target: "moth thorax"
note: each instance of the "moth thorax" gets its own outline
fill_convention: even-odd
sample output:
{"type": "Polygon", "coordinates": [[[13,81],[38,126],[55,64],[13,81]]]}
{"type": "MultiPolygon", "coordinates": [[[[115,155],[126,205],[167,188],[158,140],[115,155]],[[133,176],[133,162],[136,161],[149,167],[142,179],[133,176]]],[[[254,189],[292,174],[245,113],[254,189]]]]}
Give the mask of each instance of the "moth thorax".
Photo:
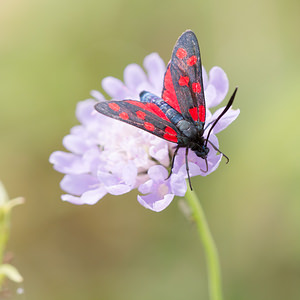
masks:
{"type": "Polygon", "coordinates": [[[176,125],[179,130],[187,137],[192,138],[196,137],[197,135],[198,130],[197,129],[194,125],[194,124],[186,120],[180,120],[176,125]]]}

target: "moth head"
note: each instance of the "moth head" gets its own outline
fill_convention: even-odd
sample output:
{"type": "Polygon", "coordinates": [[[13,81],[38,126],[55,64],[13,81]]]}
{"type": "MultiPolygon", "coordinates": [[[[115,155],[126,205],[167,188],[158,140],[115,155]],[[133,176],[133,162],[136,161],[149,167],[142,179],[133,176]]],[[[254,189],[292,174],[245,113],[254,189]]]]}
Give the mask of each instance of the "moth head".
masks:
{"type": "Polygon", "coordinates": [[[209,152],[209,148],[204,144],[200,145],[198,143],[197,147],[190,148],[196,153],[197,156],[203,158],[204,160],[207,156],[209,152]]]}

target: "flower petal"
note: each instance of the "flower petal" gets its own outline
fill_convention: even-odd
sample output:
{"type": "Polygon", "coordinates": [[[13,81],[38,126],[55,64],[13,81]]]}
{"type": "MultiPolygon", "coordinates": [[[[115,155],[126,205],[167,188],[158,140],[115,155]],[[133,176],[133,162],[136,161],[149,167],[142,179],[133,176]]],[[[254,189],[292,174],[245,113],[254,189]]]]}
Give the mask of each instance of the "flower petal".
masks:
{"type": "Polygon", "coordinates": [[[98,174],[98,179],[99,179],[101,183],[103,183],[105,187],[107,192],[114,195],[120,195],[129,192],[134,187],[131,185],[129,185],[125,183],[124,182],[119,176],[106,172],[99,171],[98,174]]]}
{"type": "Polygon", "coordinates": [[[163,166],[159,165],[153,165],[155,166],[150,167],[148,171],[148,174],[150,178],[154,180],[154,182],[161,182],[165,180],[168,176],[168,172],[163,166]]]}
{"type": "Polygon", "coordinates": [[[215,90],[215,97],[211,98],[209,98],[209,100],[207,104],[208,107],[213,107],[219,105],[224,99],[228,91],[229,85],[228,77],[227,76],[225,72],[219,67],[214,67],[210,70],[209,75],[209,80],[207,88],[209,88],[212,86],[215,90]]]}
{"type": "Polygon", "coordinates": [[[204,91],[207,87],[208,83],[208,76],[205,68],[202,66],[202,76],[204,91]]]}
{"type": "Polygon", "coordinates": [[[72,153],[68,153],[61,151],[54,151],[50,156],[49,161],[54,165],[54,169],[58,171],[59,172],[67,174],[77,174],[88,173],[89,169],[89,166],[84,163],[80,157],[72,153]]]}
{"type": "MultiPolygon", "coordinates": [[[[179,196],[183,197],[185,194],[187,190],[187,187],[185,177],[180,174],[172,174],[170,178],[170,184],[172,193],[178,196],[179,196]]],[[[198,166],[197,168],[199,168],[198,166]]]]}
{"type": "Polygon", "coordinates": [[[90,93],[92,97],[96,99],[97,101],[101,101],[105,100],[105,97],[100,92],[96,90],[92,90],[90,93]]]}
{"type": "Polygon", "coordinates": [[[102,86],[106,93],[114,99],[116,99],[121,100],[126,98],[130,98],[132,95],[131,91],[124,85],[122,81],[116,78],[110,76],[105,78],[102,81],[102,86]]]}
{"type": "Polygon", "coordinates": [[[147,194],[149,195],[142,196],[138,195],[138,202],[146,208],[156,212],[159,212],[165,209],[172,201],[174,197],[174,195],[172,194],[167,194],[162,198],[157,198],[158,194],[147,194]]]}
{"type": "Polygon", "coordinates": [[[147,81],[147,77],[145,73],[141,67],[139,65],[135,64],[131,64],[127,66],[124,71],[124,79],[125,85],[134,93],[138,93],[142,91],[137,90],[138,88],[142,83],[147,81]]]}
{"type": "Polygon", "coordinates": [[[154,182],[151,178],[150,180],[148,180],[140,185],[138,189],[142,194],[147,194],[151,192],[152,189],[153,191],[154,182]]]}
{"type": "MultiPolygon", "coordinates": [[[[204,161],[205,160],[199,157],[193,152],[191,150],[191,152],[188,157],[189,173],[190,177],[192,177],[200,175],[201,173],[199,166],[196,162],[198,161],[198,163],[202,161],[204,161]],[[191,161],[191,156],[194,156],[194,159],[192,160],[191,161]]],[[[182,164],[178,172],[181,176],[184,176],[184,178],[188,178],[186,167],[186,163],[182,164]]]]}
{"type": "Polygon", "coordinates": [[[102,187],[92,190],[90,190],[82,194],[81,198],[84,204],[87,204],[92,205],[96,203],[106,195],[107,193],[104,187],[102,187]]]}
{"type": "Polygon", "coordinates": [[[214,103],[214,99],[215,99],[217,95],[216,90],[214,86],[210,84],[208,84],[207,87],[204,92],[205,96],[206,104],[206,108],[208,109],[213,106],[212,103],[214,103]]]}
{"type": "Polygon", "coordinates": [[[169,149],[168,145],[165,141],[161,140],[159,140],[159,142],[154,145],[150,146],[149,151],[149,155],[154,158],[162,164],[168,166],[170,162],[169,153],[169,149]]]}
{"type": "Polygon", "coordinates": [[[81,122],[83,124],[89,123],[92,117],[93,119],[94,106],[96,103],[96,101],[92,99],[88,99],[88,100],[78,102],[78,103],[76,107],[76,116],[80,123],[81,122]]]}
{"type": "Polygon", "coordinates": [[[63,138],[63,144],[66,149],[76,154],[83,154],[87,149],[88,151],[88,145],[86,145],[85,141],[81,136],[69,134],[63,138]]]}
{"type": "Polygon", "coordinates": [[[94,188],[95,186],[99,185],[99,183],[98,179],[91,175],[87,174],[81,174],[77,175],[65,175],[61,182],[60,183],[61,188],[66,192],[71,194],[80,196],[81,195],[85,192],[89,190],[94,188]]]}
{"type": "Polygon", "coordinates": [[[102,187],[97,189],[86,191],[88,192],[83,193],[81,197],[78,197],[67,194],[61,196],[61,199],[64,201],[70,202],[70,203],[78,205],[88,204],[91,205],[95,204],[97,202],[107,194],[106,190],[102,187]]]}
{"type": "MultiPolygon", "coordinates": [[[[227,111],[225,115],[221,117],[221,118],[218,122],[213,129],[214,134],[216,134],[228,127],[238,116],[240,112],[240,110],[239,109],[235,110],[233,109],[231,109],[227,111]]],[[[214,120],[216,120],[220,114],[221,114],[224,109],[224,107],[218,109],[213,115],[211,119],[214,120]]]]}
{"type": "Polygon", "coordinates": [[[111,185],[106,187],[107,192],[113,195],[121,195],[127,193],[132,190],[132,187],[129,186],[125,184],[117,184],[115,185],[111,185]]]}
{"type": "Polygon", "coordinates": [[[61,195],[62,202],[63,201],[69,202],[76,205],[80,205],[84,204],[81,199],[81,197],[71,195],[67,194],[62,194],[64,195],[61,195]]]}
{"type": "Polygon", "coordinates": [[[163,78],[166,71],[166,67],[164,62],[161,58],[157,53],[153,53],[145,57],[143,65],[147,72],[149,81],[154,88],[154,93],[158,93],[159,97],[162,91],[163,87],[163,78]]]}

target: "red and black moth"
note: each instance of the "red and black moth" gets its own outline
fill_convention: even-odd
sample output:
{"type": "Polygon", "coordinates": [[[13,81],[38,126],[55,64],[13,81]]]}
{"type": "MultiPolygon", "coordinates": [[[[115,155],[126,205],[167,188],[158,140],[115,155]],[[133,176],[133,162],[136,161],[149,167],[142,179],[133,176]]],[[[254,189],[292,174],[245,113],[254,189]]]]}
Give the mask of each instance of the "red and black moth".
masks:
{"type": "Polygon", "coordinates": [[[171,60],[168,65],[164,78],[164,84],[161,98],[149,92],[145,91],[140,93],[140,101],[131,100],[111,101],[96,103],[95,108],[98,112],[110,117],[127,123],[151,133],[166,140],[177,144],[172,160],[169,178],[171,174],[175,157],[180,148],[186,148],[186,167],[190,188],[192,189],[187,158],[189,149],[195,152],[195,154],[205,160],[207,169],[203,172],[208,172],[207,156],[209,151],[207,144],[210,143],[213,148],[220,153],[229,161],[228,157],[221,152],[218,148],[209,141],[209,137],[214,127],[231,106],[234,100],[238,88],[236,88],[227,105],[217,119],[205,125],[206,115],[205,101],[202,74],[202,69],[199,46],[196,36],[191,30],[187,30],[178,39],[173,50],[171,60]],[[205,130],[211,125],[205,139],[203,135],[205,130]]]}

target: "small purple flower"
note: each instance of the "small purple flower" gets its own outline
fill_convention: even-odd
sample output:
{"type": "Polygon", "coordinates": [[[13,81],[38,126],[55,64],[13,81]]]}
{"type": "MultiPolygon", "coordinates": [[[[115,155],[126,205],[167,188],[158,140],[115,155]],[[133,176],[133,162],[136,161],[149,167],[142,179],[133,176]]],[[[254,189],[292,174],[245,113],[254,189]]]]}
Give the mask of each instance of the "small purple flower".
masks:
{"type": "MultiPolygon", "coordinates": [[[[64,137],[63,145],[70,152],[57,151],[51,154],[50,162],[54,165],[54,169],[65,175],[60,184],[62,189],[68,194],[62,195],[62,200],[77,204],[95,204],[107,194],[120,195],[137,188],[142,195],[138,195],[138,201],[145,207],[157,212],[166,208],[171,202],[175,195],[184,197],[187,187],[186,182],[185,149],[180,149],[175,159],[172,175],[167,179],[171,161],[170,157],[174,152],[174,144],[127,124],[107,117],[96,112],[93,107],[97,101],[105,101],[103,95],[97,91],[92,91],[93,98],[78,103],[76,110],[76,116],[81,124],[72,128],[70,134],[64,137]]],[[[153,53],[144,58],[144,66],[146,73],[138,64],[131,64],[124,69],[124,83],[113,77],[107,77],[103,79],[102,86],[106,93],[114,99],[139,99],[139,94],[143,89],[160,96],[163,86],[163,80],[166,66],[158,54],[153,53]]],[[[209,77],[203,67],[203,79],[206,101],[206,124],[216,119],[224,108],[220,108],[213,115],[209,109],[220,104],[224,99],[228,91],[228,79],[224,71],[218,67],[214,67],[210,70],[209,77]]],[[[197,157],[193,151],[189,151],[188,159],[190,176],[205,176],[216,170],[221,160],[222,156],[208,144],[210,150],[207,158],[208,164],[208,172],[203,172],[206,168],[205,161],[201,158],[197,157]]],[[[210,136],[210,140],[217,148],[219,144],[215,134],[223,130],[236,119],[239,114],[239,110],[230,109],[214,128],[210,136]]]]}
{"type": "Polygon", "coordinates": [[[184,196],[186,191],[186,183],[182,174],[172,174],[170,180],[165,180],[168,176],[168,172],[165,167],[160,165],[156,165],[151,167],[148,171],[149,180],[139,186],[139,191],[143,194],[148,194],[144,196],[138,196],[138,200],[143,206],[152,210],[158,212],[166,208],[170,204],[174,197],[173,195],[184,196]]]}

